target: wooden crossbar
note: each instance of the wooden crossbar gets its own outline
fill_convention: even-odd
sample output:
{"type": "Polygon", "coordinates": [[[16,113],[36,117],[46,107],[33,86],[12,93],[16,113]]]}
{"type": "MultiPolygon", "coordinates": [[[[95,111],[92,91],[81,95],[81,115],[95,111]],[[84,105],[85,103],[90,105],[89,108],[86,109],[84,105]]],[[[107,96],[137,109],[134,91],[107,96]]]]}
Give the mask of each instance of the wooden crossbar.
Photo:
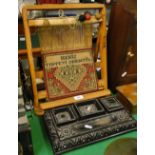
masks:
{"type": "Polygon", "coordinates": [[[103,4],[95,3],[89,3],[85,4],[50,4],[34,5],[30,5],[32,4],[24,6],[24,8],[22,9],[29,10],[61,10],[59,9],[68,10],[87,9],[104,9],[105,11],[105,6],[103,4]]]}
{"type": "MultiPolygon", "coordinates": [[[[36,27],[47,26],[56,26],[60,25],[58,26],[63,25],[72,25],[76,23],[77,21],[76,17],[70,17],[64,18],[66,17],[58,19],[57,18],[57,17],[53,18],[48,18],[44,19],[46,18],[41,18],[33,20],[29,20],[28,25],[29,23],[30,28],[31,27],[35,26],[34,27],[38,26],[36,27]]],[[[90,20],[88,21],[84,21],[83,24],[92,24],[99,23],[103,20],[102,19],[98,20],[94,17],[96,16],[92,16],[90,20]]]]}

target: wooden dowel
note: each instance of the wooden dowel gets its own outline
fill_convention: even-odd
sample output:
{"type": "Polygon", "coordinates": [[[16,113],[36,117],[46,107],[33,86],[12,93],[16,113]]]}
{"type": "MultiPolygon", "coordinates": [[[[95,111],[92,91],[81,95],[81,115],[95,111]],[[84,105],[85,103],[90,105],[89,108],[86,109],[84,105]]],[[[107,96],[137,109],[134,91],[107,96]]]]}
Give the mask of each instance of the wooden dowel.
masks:
{"type": "MultiPolygon", "coordinates": [[[[20,57],[24,56],[27,56],[27,50],[25,49],[21,49],[19,50],[18,51],[18,56],[22,56],[20,57]]],[[[41,48],[37,47],[39,48],[32,48],[32,53],[37,55],[41,55],[41,48]]]]}
{"type": "MultiPolygon", "coordinates": [[[[37,27],[42,26],[40,27],[45,26],[53,26],[68,25],[74,25],[78,22],[77,21],[76,17],[65,17],[61,18],[55,17],[51,17],[53,18],[47,18],[39,19],[29,20],[29,26],[32,27],[32,26],[37,27]]],[[[92,16],[90,20],[83,22],[83,24],[91,24],[98,23],[102,21],[102,19],[98,20],[93,16],[92,16]]]]}
{"type": "Polygon", "coordinates": [[[99,35],[100,37],[99,48],[101,64],[101,77],[104,81],[104,88],[106,89],[108,88],[107,77],[107,57],[106,42],[106,23],[105,14],[106,12],[103,8],[100,13],[101,13],[102,21],[100,27],[101,30],[99,35]]]}
{"type": "MultiPolygon", "coordinates": [[[[18,51],[18,58],[23,59],[27,59],[27,50],[25,49],[21,49],[19,50],[18,51]]],[[[41,52],[39,51],[42,49],[38,48],[33,48],[32,51],[33,57],[41,56],[41,52]]]]}
{"type": "Polygon", "coordinates": [[[43,70],[38,70],[40,71],[36,71],[36,78],[41,78],[41,80],[44,76],[43,70]]]}
{"type": "MultiPolygon", "coordinates": [[[[20,49],[19,51],[18,49],[18,54],[19,56],[23,56],[27,55],[27,50],[25,49],[20,49]]],[[[42,50],[39,48],[33,48],[32,51],[33,54],[41,54],[40,51],[42,50]]]]}
{"type": "Polygon", "coordinates": [[[40,90],[42,91],[38,91],[38,99],[43,99],[47,98],[47,94],[46,90],[40,90]]]}

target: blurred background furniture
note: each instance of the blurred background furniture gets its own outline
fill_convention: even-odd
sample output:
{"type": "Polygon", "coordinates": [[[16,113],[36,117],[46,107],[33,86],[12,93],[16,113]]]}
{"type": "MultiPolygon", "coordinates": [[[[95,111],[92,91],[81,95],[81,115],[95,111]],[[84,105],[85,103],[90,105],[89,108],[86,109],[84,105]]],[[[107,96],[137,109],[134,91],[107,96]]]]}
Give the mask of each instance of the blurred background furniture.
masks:
{"type": "Polygon", "coordinates": [[[109,88],[114,91],[115,91],[116,86],[133,82],[136,82],[137,78],[137,20],[136,16],[137,8],[137,4],[136,0],[118,0],[113,3],[111,12],[110,16],[110,20],[108,32],[108,38],[107,42],[108,50],[108,72],[109,88]]]}
{"type": "Polygon", "coordinates": [[[133,83],[129,84],[123,85],[116,87],[117,92],[117,96],[120,101],[125,105],[132,114],[136,114],[137,112],[137,83],[133,83]]]}
{"type": "Polygon", "coordinates": [[[31,136],[31,129],[30,124],[28,120],[25,108],[25,104],[24,95],[26,94],[23,94],[23,87],[20,69],[18,69],[18,154],[21,155],[33,155],[32,141],[31,136]]]}

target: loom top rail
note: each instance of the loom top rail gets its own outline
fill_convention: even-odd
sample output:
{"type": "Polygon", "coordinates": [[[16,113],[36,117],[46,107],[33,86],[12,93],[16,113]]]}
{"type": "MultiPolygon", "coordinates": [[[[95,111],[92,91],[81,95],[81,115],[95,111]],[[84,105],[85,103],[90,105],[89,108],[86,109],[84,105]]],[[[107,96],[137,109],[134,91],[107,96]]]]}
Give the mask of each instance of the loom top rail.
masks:
{"type": "Polygon", "coordinates": [[[50,10],[65,9],[63,10],[72,9],[104,9],[105,11],[105,6],[103,4],[93,3],[94,4],[90,3],[86,3],[88,4],[50,4],[34,5],[28,5],[24,6],[23,10],[28,10],[26,11],[31,10],[50,10]]]}

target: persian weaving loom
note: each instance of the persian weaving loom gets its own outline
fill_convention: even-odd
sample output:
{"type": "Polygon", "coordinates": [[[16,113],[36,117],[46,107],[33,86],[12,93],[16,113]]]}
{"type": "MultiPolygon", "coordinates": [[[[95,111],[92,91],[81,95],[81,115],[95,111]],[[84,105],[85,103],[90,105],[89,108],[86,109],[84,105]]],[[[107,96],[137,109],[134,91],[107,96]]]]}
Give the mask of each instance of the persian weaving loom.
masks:
{"type": "Polygon", "coordinates": [[[101,4],[50,4],[46,5],[27,5],[23,7],[22,12],[26,40],[27,52],[28,60],[30,68],[30,72],[34,97],[34,110],[37,115],[44,115],[44,110],[74,103],[84,101],[98,97],[110,95],[110,91],[107,85],[107,64],[106,41],[106,31],[105,6],[101,4]],[[57,10],[57,11],[62,10],[65,12],[67,10],[78,10],[87,9],[98,10],[100,14],[101,18],[97,19],[92,14],[92,18],[88,21],[85,21],[79,24],[76,17],[47,17],[37,18],[33,19],[29,19],[27,15],[29,11],[38,10],[44,10],[48,11],[57,10]],[[34,57],[33,52],[30,34],[30,27],[37,27],[39,36],[41,53],[43,59],[44,72],[43,70],[37,71],[34,66],[33,57],[34,57]],[[99,28],[97,41],[96,45],[96,49],[92,51],[92,24],[97,24],[95,23],[99,23],[99,28]],[[45,79],[46,86],[46,90],[37,91],[36,78],[40,78],[45,79]],[[72,57],[76,57],[71,60],[64,61],[64,63],[69,63],[73,60],[73,64],[67,67],[60,62],[63,56],[72,57]],[[101,68],[101,79],[96,79],[96,68],[101,68]],[[53,64],[53,59],[56,64],[61,64],[57,66],[52,66],[50,72],[47,66],[53,64]],[[55,88],[50,86],[52,79],[56,86],[55,88]],[[100,55],[100,62],[96,62],[98,54],[100,55]],[[81,63],[79,59],[83,59],[84,63],[81,63]],[[74,76],[71,71],[75,72],[74,76]],[[82,88],[81,85],[86,85],[82,88]],[[55,72],[51,71],[55,69],[55,72]],[[59,93],[61,94],[61,99],[59,94],[59,93]],[[82,95],[80,97],[76,95],[82,95]]]}

